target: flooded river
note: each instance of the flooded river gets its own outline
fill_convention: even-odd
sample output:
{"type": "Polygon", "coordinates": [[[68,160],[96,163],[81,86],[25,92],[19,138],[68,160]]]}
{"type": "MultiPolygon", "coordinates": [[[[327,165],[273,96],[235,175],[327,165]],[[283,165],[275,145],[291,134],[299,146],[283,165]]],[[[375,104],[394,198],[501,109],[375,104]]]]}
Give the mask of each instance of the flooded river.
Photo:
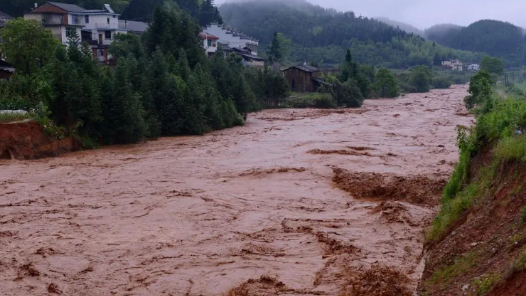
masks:
{"type": "Polygon", "coordinates": [[[165,138],[143,144],[72,153],[61,157],[30,161],[0,161],[0,295],[156,295],[391,295],[412,293],[421,274],[422,233],[437,210],[440,187],[451,173],[458,156],[456,145],[456,125],[470,125],[474,119],[466,115],[462,100],[466,93],[466,86],[454,86],[448,90],[435,90],[427,94],[411,94],[396,100],[368,100],[360,110],[268,110],[250,115],[246,126],[211,133],[202,137],[165,138]]]}

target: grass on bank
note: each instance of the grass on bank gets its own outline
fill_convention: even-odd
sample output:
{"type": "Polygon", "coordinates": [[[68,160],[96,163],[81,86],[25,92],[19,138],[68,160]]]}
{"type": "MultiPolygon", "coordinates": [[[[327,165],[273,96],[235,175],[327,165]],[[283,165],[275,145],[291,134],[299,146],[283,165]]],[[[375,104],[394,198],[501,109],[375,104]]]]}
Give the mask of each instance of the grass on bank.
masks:
{"type": "Polygon", "coordinates": [[[439,213],[433,222],[431,230],[426,233],[426,242],[432,242],[440,240],[448,229],[474,204],[478,198],[482,197],[494,179],[497,166],[501,163],[512,161],[526,162],[526,136],[524,132],[526,128],[526,101],[522,99],[509,99],[493,98],[493,108],[487,113],[478,115],[476,126],[470,129],[459,129],[458,140],[458,145],[460,149],[460,158],[455,170],[444,190],[439,213]],[[486,146],[493,146],[494,162],[491,166],[481,169],[477,176],[470,176],[471,161],[477,154],[481,148],[486,146]]]}
{"type": "Polygon", "coordinates": [[[287,98],[285,103],[286,107],[295,108],[316,108],[325,109],[336,108],[337,105],[331,94],[325,93],[314,92],[312,93],[293,93],[287,98]]]}
{"type": "Polygon", "coordinates": [[[30,114],[26,114],[8,113],[0,113],[0,123],[6,123],[20,121],[32,118],[30,114]]]}

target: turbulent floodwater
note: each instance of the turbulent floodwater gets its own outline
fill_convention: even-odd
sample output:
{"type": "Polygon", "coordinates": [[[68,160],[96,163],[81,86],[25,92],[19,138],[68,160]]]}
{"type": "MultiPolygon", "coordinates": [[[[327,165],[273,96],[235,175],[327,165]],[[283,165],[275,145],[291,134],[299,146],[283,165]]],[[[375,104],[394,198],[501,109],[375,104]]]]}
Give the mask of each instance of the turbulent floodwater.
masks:
{"type": "Polygon", "coordinates": [[[212,133],[202,137],[166,138],[138,145],[72,153],[62,157],[31,161],[0,161],[0,295],[48,295],[53,292],[68,295],[224,295],[232,288],[231,295],[337,295],[343,291],[366,289],[364,282],[378,274],[395,273],[412,292],[421,273],[422,232],[437,209],[433,202],[406,203],[402,197],[381,203],[371,199],[356,199],[333,183],[334,170],[342,169],[352,173],[382,173],[397,176],[423,176],[435,180],[446,180],[451,173],[458,156],[455,145],[457,124],[470,125],[474,119],[467,116],[461,102],[466,93],[466,86],[454,86],[448,90],[435,90],[427,94],[411,94],[397,100],[368,100],[360,110],[268,110],[251,115],[246,126],[212,133]]]}

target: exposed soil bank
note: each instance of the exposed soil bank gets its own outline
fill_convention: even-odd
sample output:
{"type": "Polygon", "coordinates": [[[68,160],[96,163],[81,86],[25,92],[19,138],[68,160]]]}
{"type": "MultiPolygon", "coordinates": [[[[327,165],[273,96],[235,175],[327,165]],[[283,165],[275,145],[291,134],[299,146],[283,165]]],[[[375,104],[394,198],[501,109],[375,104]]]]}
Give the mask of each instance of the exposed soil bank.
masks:
{"type": "Polygon", "coordinates": [[[356,199],[333,183],[334,168],[360,174],[386,174],[411,180],[412,176],[422,176],[434,182],[442,182],[449,177],[458,156],[455,127],[459,124],[470,125],[472,118],[455,114],[466,114],[461,101],[466,94],[466,86],[455,86],[449,90],[437,90],[427,94],[411,94],[401,99],[369,101],[359,110],[270,110],[249,116],[247,126],[212,133],[202,137],[167,138],[139,145],[71,153],[59,158],[20,162],[3,160],[0,164],[0,295],[46,295],[53,292],[69,295],[274,295],[411,295],[415,290],[423,268],[419,265],[423,242],[422,231],[437,209],[426,202],[408,203],[406,198],[395,196],[356,199]],[[351,153],[315,153],[311,151],[355,151],[351,153]]]}
{"type": "Polygon", "coordinates": [[[32,159],[50,156],[56,156],[69,151],[78,150],[78,145],[70,138],[58,140],[46,135],[42,127],[37,122],[20,122],[16,123],[0,123],[0,159],[32,159]]]}
{"type": "MultiPolygon", "coordinates": [[[[526,256],[520,262],[519,258],[521,253],[526,254],[526,226],[522,219],[522,209],[526,203],[526,171],[524,165],[520,163],[504,163],[498,167],[489,187],[476,201],[457,223],[450,228],[443,239],[429,246],[426,256],[426,267],[419,288],[422,295],[450,295],[454,296],[469,295],[513,296],[526,295],[526,256]]],[[[490,166],[492,162],[492,154],[489,146],[473,159],[471,166],[471,177],[475,179],[481,168],[490,166]]]]}

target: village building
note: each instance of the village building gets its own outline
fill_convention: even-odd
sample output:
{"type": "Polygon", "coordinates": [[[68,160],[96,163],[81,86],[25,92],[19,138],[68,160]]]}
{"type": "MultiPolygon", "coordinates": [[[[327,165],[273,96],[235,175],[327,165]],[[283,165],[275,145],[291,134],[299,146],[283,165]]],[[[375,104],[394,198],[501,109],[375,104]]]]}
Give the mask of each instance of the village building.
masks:
{"type": "Polygon", "coordinates": [[[148,25],[140,22],[119,21],[119,14],[115,13],[107,3],[102,9],[97,9],[89,10],[76,5],[53,2],[46,2],[46,3],[33,9],[24,15],[24,19],[31,19],[40,21],[44,27],[50,29],[55,37],[66,46],[70,37],[77,36],[84,42],[90,45],[94,57],[104,63],[108,63],[111,58],[108,49],[116,34],[131,33],[141,34],[147,29],[148,25]]]}
{"type": "Polygon", "coordinates": [[[480,69],[480,65],[478,64],[470,64],[469,66],[468,64],[467,70],[470,71],[479,71],[480,69]]]}
{"type": "Polygon", "coordinates": [[[205,50],[208,56],[213,56],[217,50],[218,46],[218,42],[219,38],[218,37],[203,31],[199,35],[203,42],[202,46],[205,50]]]}
{"type": "Polygon", "coordinates": [[[317,68],[305,65],[300,66],[293,66],[283,70],[284,75],[290,87],[291,91],[296,92],[315,92],[320,85],[319,74],[320,72],[317,68]]]}
{"type": "Polygon", "coordinates": [[[246,49],[250,50],[252,55],[257,56],[258,54],[259,41],[246,35],[236,31],[230,29],[222,25],[215,23],[213,23],[203,28],[203,32],[218,37],[217,42],[221,44],[223,49],[224,50],[229,48],[246,49]]]}
{"type": "Polygon", "coordinates": [[[447,68],[449,68],[456,71],[463,71],[463,63],[458,60],[449,60],[447,61],[442,61],[442,67],[447,68]]]}

